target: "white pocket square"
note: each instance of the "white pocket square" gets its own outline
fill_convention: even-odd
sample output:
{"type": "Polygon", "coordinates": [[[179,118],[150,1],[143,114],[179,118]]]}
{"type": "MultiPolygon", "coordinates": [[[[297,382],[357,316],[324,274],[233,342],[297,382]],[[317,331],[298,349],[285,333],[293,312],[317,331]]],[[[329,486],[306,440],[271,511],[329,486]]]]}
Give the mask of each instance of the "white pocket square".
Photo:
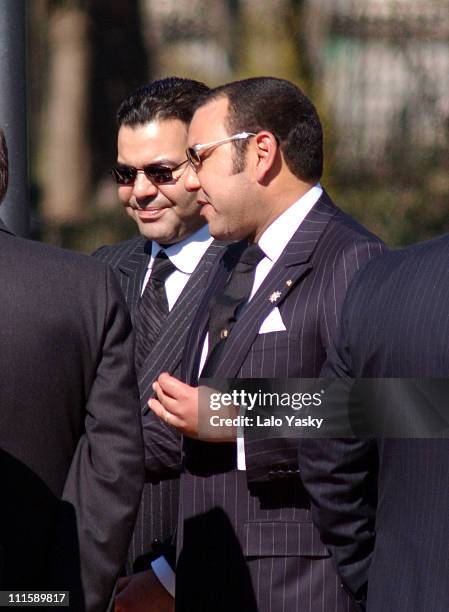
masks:
{"type": "Polygon", "coordinates": [[[279,309],[276,306],[268,315],[263,322],[259,330],[259,334],[271,333],[281,331],[286,331],[286,328],[283,322],[279,309]]]}

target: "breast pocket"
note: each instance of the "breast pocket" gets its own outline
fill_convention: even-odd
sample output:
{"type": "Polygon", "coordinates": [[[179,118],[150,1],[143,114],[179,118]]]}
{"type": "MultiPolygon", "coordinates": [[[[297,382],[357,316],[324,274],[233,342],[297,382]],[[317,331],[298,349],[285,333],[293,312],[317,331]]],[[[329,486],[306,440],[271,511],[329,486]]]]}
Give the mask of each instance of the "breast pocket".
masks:
{"type": "Polygon", "coordinates": [[[238,377],[253,378],[276,378],[295,377],[298,373],[299,346],[300,342],[297,335],[286,331],[275,332],[258,334],[243,365],[238,377]]]}

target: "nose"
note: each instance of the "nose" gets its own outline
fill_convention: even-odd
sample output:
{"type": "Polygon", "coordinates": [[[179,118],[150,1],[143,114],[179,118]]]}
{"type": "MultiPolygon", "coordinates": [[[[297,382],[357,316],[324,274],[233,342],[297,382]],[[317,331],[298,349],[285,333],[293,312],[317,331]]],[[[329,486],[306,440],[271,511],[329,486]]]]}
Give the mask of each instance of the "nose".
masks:
{"type": "Polygon", "coordinates": [[[193,169],[189,163],[184,179],[184,185],[185,189],[189,192],[193,192],[198,190],[201,186],[197,173],[193,169]]]}
{"type": "Polygon", "coordinates": [[[150,181],[144,174],[143,170],[138,170],[133,186],[133,193],[136,199],[148,197],[155,197],[158,191],[157,186],[150,181]]]}

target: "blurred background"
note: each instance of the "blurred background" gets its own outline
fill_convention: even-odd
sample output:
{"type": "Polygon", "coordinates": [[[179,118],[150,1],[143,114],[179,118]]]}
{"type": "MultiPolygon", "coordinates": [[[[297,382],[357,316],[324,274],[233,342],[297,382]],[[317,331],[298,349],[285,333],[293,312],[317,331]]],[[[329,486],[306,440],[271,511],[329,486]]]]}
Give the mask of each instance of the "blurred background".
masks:
{"type": "Polygon", "coordinates": [[[116,158],[116,134],[115,113],[121,100],[133,89],[155,78],[172,75],[196,78],[212,86],[234,79],[260,75],[282,76],[298,84],[315,101],[325,128],[326,165],[323,183],[335,201],[390,244],[403,245],[449,231],[449,0],[28,0],[27,5],[28,108],[32,217],[32,237],[89,253],[99,244],[112,243],[135,234],[135,227],[121,209],[108,171],[116,158]]]}

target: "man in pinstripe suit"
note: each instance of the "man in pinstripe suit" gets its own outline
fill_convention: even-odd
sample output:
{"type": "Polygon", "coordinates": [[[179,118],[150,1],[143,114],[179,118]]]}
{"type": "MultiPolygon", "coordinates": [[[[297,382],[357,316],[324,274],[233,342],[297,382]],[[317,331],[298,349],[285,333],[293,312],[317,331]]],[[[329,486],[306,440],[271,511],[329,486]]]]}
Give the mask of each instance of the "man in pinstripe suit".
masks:
{"type": "MultiPolygon", "coordinates": [[[[186,167],[185,152],[188,126],[196,99],[208,89],[205,85],[195,81],[173,77],[155,81],[131,94],[118,109],[118,163],[112,172],[118,184],[118,195],[127,213],[137,223],[141,236],[114,246],[103,247],[94,254],[114,267],[129,306],[134,324],[139,323],[139,299],[148,281],[156,256],[164,251],[174,270],[164,281],[169,312],[153,345],[137,367],[138,379],[143,412],[148,411],[147,402],[152,393],[151,385],[161,371],[178,372],[184,340],[214,260],[223,247],[210,238],[205,221],[201,216],[196,194],[187,192],[183,184],[186,167]]],[[[122,579],[116,603],[116,610],[148,610],[172,609],[174,601],[148,571],[142,571],[150,568],[152,542],[166,540],[174,530],[177,523],[180,455],[180,435],[174,430],[156,422],[154,417],[145,421],[145,436],[147,440],[147,477],[150,481],[145,486],[140,510],[131,544],[127,569],[132,578],[122,579]],[[152,605],[139,603],[143,590],[155,586],[159,598],[152,592],[152,605]]],[[[160,566],[161,560],[153,562],[153,570],[162,578],[160,566]]]]}
{"type": "MultiPolygon", "coordinates": [[[[448,608],[449,578],[449,439],[426,439],[386,438],[378,441],[361,440],[305,440],[301,443],[300,464],[305,484],[316,505],[316,518],[324,539],[332,549],[345,582],[359,598],[367,594],[368,612],[445,612],[448,608]],[[379,502],[375,518],[371,483],[375,479],[379,502]]],[[[353,378],[448,378],[449,366],[448,324],[449,302],[449,234],[436,239],[385,255],[368,265],[352,284],[346,299],[341,318],[341,332],[323,369],[323,375],[347,380],[353,378]]],[[[399,406],[392,401],[390,406],[374,406],[375,412],[399,410],[399,406]]],[[[414,407],[408,394],[407,411],[414,407]]],[[[420,406],[424,406],[420,391],[420,406]]]]}
{"type": "Polygon", "coordinates": [[[246,239],[261,249],[248,301],[239,308],[229,326],[222,330],[219,358],[214,361],[216,345],[208,356],[209,303],[220,303],[220,294],[226,295],[235,273],[226,254],[220,261],[191,328],[184,353],[184,383],[164,373],[155,385],[158,398],[149,403],[157,415],[184,434],[184,471],[181,477],[181,516],[178,532],[177,609],[185,611],[233,610],[266,612],[350,610],[353,604],[342,589],[329,554],[311,520],[309,499],[305,492],[298,472],[297,445],[293,440],[236,441],[232,431],[215,443],[198,440],[198,376],[201,369],[216,378],[253,378],[317,377],[336,329],[341,305],[351,278],[363,264],[383,251],[380,241],[335,206],[318,183],[322,172],[322,129],[315,108],[299,89],[289,82],[272,78],[254,78],[219,87],[200,99],[190,126],[188,154],[191,166],[185,179],[186,188],[196,193],[212,235],[221,239],[246,239]]]}

